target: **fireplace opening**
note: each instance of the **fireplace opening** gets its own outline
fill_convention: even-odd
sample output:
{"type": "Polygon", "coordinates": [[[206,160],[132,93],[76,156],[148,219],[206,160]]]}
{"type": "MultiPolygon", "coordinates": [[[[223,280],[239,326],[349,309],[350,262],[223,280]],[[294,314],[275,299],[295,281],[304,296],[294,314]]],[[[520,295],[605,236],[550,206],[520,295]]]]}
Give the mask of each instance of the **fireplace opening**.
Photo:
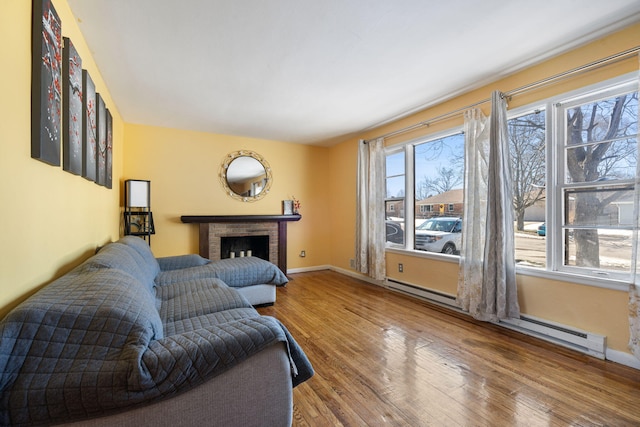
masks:
{"type": "Polygon", "coordinates": [[[220,248],[220,253],[221,259],[236,257],[240,257],[242,253],[245,256],[254,256],[269,261],[269,235],[262,235],[260,236],[233,236],[221,237],[220,248]]]}

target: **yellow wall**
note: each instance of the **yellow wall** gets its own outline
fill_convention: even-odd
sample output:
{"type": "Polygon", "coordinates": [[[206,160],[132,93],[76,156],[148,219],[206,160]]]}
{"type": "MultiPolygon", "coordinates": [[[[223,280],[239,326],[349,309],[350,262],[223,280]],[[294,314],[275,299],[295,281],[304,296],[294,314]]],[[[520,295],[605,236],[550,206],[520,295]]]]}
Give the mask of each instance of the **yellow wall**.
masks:
{"type": "MultiPolygon", "coordinates": [[[[354,257],[355,194],[357,149],[358,139],[370,139],[464,107],[489,98],[493,90],[509,91],[571,69],[640,45],[640,23],[620,32],[528,69],[385,126],[357,135],[353,138],[330,148],[331,186],[331,202],[332,210],[339,206],[345,208],[342,215],[332,214],[332,265],[339,268],[349,270],[349,260],[354,257]]],[[[628,297],[626,291],[617,291],[526,276],[518,276],[519,296],[522,312],[531,315],[607,336],[608,347],[620,351],[627,352],[628,332],[628,297]]],[[[392,279],[452,295],[456,294],[458,265],[395,252],[386,254],[387,274],[392,279]],[[398,273],[397,263],[403,263],[404,273],[398,273]]],[[[619,75],[638,70],[638,58],[634,57],[618,64],[515,97],[509,103],[510,109],[619,75]]],[[[442,122],[394,137],[386,141],[387,146],[404,142],[462,124],[462,115],[442,122]]]]}
{"type": "MultiPolygon", "coordinates": [[[[152,248],[157,257],[198,251],[198,226],[180,223],[180,215],[275,214],[281,213],[281,201],[296,196],[302,203],[302,221],[289,223],[288,265],[291,269],[328,265],[347,270],[354,253],[355,196],[357,140],[371,138],[488,98],[492,89],[507,91],[640,44],[640,24],[504,79],[378,129],[366,132],[330,148],[312,147],[281,142],[135,125],[124,124],[65,0],[52,0],[63,22],[63,35],[71,38],[112,114],[114,129],[113,190],[109,190],[56,168],[30,158],[30,109],[31,1],[7,0],[0,3],[0,50],[5,66],[0,69],[0,118],[0,192],[3,208],[0,212],[0,316],[36,289],[71,269],[91,254],[97,246],[119,237],[121,222],[121,188],[124,179],[147,179],[151,181],[152,205],[157,233],[152,240],[152,248]],[[218,178],[219,167],[225,154],[240,149],[254,150],[265,157],[273,169],[274,182],[269,195],[255,203],[238,202],[224,194],[218,178]],[[302,249],[306,251],[307,258],[297,256],[302,249]]],[[[606,335],[611,348],[625,352],[628,334],[627,293],[569,283],[518,276],[521,306],[524,313],[606,335]]],[[[457,275],[457,265],[395,253],[386,258],[391,278],[455,295],[457,275]],[[397,262],[404,263],[405,273],[397,273],[397,262]]],[[[509,104],[514,107],[592,82],[637,69],[637,60],[633,59],[594,73],[515,98],[509,104]]],[[[462,119],[458,118],[391,139],[386,144],[394,144],[460,124],[462,119]]]]}
{"type": "Polygon", "coordinates": [[[331,225],[331,265],[345,269],[350,268],[349,260],[354,258],[355,248],[355,223],[356,201],[355,194],[357,162],[357,143],[344,143],[330,148],[328,168],[330,172],[328,182],[331,195],[327,203],[330,207],[329,218],[331,225]]]}
{"type": "Polygon", "coordinates": [[[113,153],[113,175],[114,189],[110,190],[30,157],[31,2],[23,0],[0,1],[0,56],[4,60],[0,70],[0,194],[2,205],[0,216],[0,318],[13,306],[41,286],[71,269],[91,254],[100,245],[119,237],[118,187],[122,166],[123,123],[115,104],[112,100],[65,0],[53,0],[54,5],[61,19],[63,36],[71,38],[83,60],[83,68],[88,70],[113,117],[114,146],[113,153]]]}
{"type": "Polygon", "coordinates": [[[156,231],[151,240],[155,256],[163,256],[198,252],[198,226],[194,224],[185,224],[180,221],[181,215],[257,215],[282,214],[282,201],[294,197],[301,201],[302,220],[288,223],[288,269],[325,265],[330,263],[330,225],[327,219],[329,209],[327,202],[329,195],[327,162],[328,148],[224,135],[128,124],[126,128],[125,170],[124,175],[126,179],[143,179],[151,181],[151,203],[156,231]],[[273,182],[269,193],[263,198],[254,202],[243,202],[232,198],[225,194],[219,179],[220,166],[227,154],[241,149],[254,151],[264,157],[272,169],[273,182]],[[306,250],[306,258],[298,257],[301,250],[306,250]]]}

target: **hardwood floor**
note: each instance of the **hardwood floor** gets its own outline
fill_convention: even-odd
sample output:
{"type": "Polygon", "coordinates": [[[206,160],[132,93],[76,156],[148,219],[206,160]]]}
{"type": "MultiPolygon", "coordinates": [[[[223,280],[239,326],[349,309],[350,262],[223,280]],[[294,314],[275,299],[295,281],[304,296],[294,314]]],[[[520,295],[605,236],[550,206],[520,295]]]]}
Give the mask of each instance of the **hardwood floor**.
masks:
{"type": "Polygon", "coordinates": [[[611,362],[603,361],[496,326],[476,321],[452,311],[330,271],[291,274],[292,281],[285,287],[279,288],[275,305],[258,309],[262,314],[271,315],[281,320],[306,352],[316,372],[314,377],[294,389],[294,426],[640,426],[640,371],[611,362]]]}

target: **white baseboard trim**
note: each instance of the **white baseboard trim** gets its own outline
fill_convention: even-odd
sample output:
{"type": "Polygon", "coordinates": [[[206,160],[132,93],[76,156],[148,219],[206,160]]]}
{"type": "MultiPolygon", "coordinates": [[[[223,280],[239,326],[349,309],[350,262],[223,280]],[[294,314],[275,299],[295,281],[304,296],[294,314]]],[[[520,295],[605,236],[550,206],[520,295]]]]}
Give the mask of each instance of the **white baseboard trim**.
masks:
{"type": "Polygon", "coordinates": [[[344,269],[332,266],[331,265],[330,270],[352,277],[356,279],[364,281],[375,285],[384,287],[385,280],[378,281],[371,278],[355,271],[351,270],[344,269]]]}
{"type": "Polygon", "coordinates": [[[620,364],[640,370],[640,360],[631,354],[624,352],[607,348],[606,351],[606,359],[620,364]]]}
{"type": "Polygon", "coordinates": [[[329,270],[360,280],[373,284],[384,287],[384,281],[377,281],[366,276],[362,274],[352,270],[343,269],[338,267],[327,265],[319,265],[321,266],[305,267],[301,268],[287,269],[287,274],[291,274],[325,270],[329,270]]]}
{"type": "Polygon", "coordinates": [[[331,267],[327,265],[323,265],[321,266],[305,267],[301,268],[287,269],[287,274],[291,274],[307,272],[326,270],[331,269],[331,267]]]}

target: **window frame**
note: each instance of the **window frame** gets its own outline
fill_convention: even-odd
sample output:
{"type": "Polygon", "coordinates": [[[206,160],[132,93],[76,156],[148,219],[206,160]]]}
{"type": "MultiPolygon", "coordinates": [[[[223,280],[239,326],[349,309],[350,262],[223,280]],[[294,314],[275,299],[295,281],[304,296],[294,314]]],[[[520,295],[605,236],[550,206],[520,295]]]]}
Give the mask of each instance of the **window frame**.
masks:
{"type": "MultiPolygon", "coordinates": [[[[555,213],[554,207],[555,203],[550,203],[551,194],[549,190],[553,184],[553,180],[550,171],[549,159],[556,159],[551,154],[553,131],[552,119],[553,118],[550,101],[546,100],[536,101],[536,102],[512,109],[507,111],[507,121],[539,111],[544,111],[545,117],[545,168],[546,172],[545,183],[546,190],[545,201],[545,223],[549,229],[548,223],[552,211],[555,213]]],[[[544,268],[518,264],[516,266],[516,273],[522,273],[526,275],[534,275],[538,276],[542,273],[549,273],[551,258],[550,245],[545,242],[545,253],[546,265],[544,268]]],[[[546,242],[555,238],[546,233],[545,238],[546,242]]]]}
{"type": "MultiPolygon", "coordinates": [[[[403,152],[402,146],[384,147],[385,165],[385,169],[384,173],[385,177],[385,190],[384,188],[385,197],[384,201],[385,207],[385,222],[386,220],[386,207],[387,203],[402,200],[404,204],[405,220],[402,225],[403,229],[406,228],[406,214],[408,210],[407,204],[406,193],[407,171],[406,167],[407,161],[406,156],[408,155],[404,151],[404,169],[403,173],[404,177],[405,193],[404,197],[387,197],[387,190],[386,185],[388,179],[401,176],[403,174],[387,175],[386,164],[386,159],[388,156],[403,152]]],[[[404,232],[404,244],[401,244],[385,241],[385,250],[392,249],[399,249],[406,245],[407,236],[404,232]]],[[[395,206],[394,211],[395,213],[395,206]]]]}
{"type": "MultiPolygon", "coordinates": [[[[621,273],[600,268],[592,269],[591,273],[587,274],[586,268],[566,265],[561,261],[564,254],[564,237],[565,229],[572,227],[564,223],[565,210],[563,192],[568,189],[606,187],[606,185],[599,185],[595,182],[575,183],[565,183],[564,176],[566,159],[564,122],[567,109],[574,108],[585,103],[611,98],[628,92],[638,92],[637,76],[630,78],[611,79],[570,93],[553,103],[553,118],[555,127],[554,142],[554,147],[556,158],[554,165],[554,204],[558,207],[555,211],[553,219],[555,224],[563,232],[554,234],[551,252],[554,257],[554,266],[557,271],[597,278],[601,280],[610,280],[628,282],[630,278],[630,273],[621,273]]],[[[616,186],[635,184],[634,179],[616,181],[616,186]]]]}
{"type": "Polygon", "coordinates": [[[404,197],[405,215],[403,223],[404,232],[404,245],[386,242],[385,250],[388,252],[403,253],[409,253],[413,256],[442,260],[459,263],[460,255],[452,255],[434,252],[429,252],[415,249],[415,173],[414,148],[418,145],[460,134],[464,134],[464,128],[462,124],[448,129],[390,146],[385,147],[384,153],[385,157],[403,151],[405,162],[405,193],[404,197]]]}
{"type": "MultiPolygon", "coordinates": [[[[547,200],[545,207],[545,220],[548,229],[564,229],[563,219],[564,215],[563,189],[567,188],[564,182],[564,113],[566,108],[598,99],[605,99],[626,92],[638,91],[637,73],[629,73],[557,95],[507,111],[508,120],[538,110],[545,109],[546,129],[546,175],[547,200]]],[[[594,269],[592,274],[587,274],[585,268],[564,265],[562,261],[564,254],[563,233],[550,233],[546,232],[546,268],[516,265],[516,272],[523,275],[569,281],[580,284],[616,290],[626,290],[629,282],[629,274],[608,272],[606,276],[599,274],[600,270],[594,269]]],[[[594,183],[586,183],[583,185],[592,187],[594,183]]]]}

